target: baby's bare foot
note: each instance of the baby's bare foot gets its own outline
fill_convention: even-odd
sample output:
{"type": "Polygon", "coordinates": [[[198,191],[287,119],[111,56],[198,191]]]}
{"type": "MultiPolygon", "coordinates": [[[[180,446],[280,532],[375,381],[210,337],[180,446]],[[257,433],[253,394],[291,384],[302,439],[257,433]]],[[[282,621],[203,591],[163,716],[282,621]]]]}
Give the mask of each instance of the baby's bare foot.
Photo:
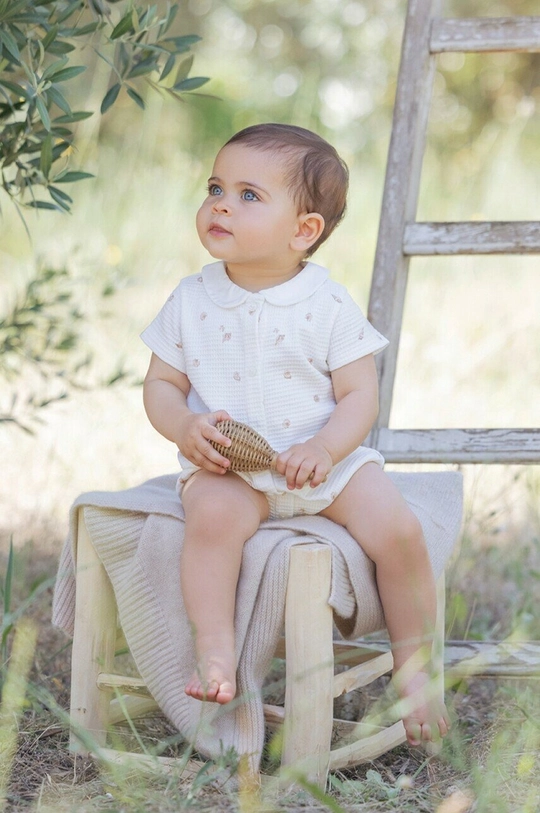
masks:
{"type": "Polygon", "coordinates": [[[402,674],[396,674],[394,681],[400,698],[404,704],[404,712],[402,718],[408,741],[411,746],[417,746],[434,741],[446,736],[450,727],[450,720],[443,700],[440,696],[435,683],[428,673],[422,670],[411,673],[408,669],[402,674]]]}
{"type": "Polygon", "coordinates": [[[199,660],[199,666],[186,686],[185,693],[201,701],[205,700],[225,704],[231,702],[234,698],[236,693],[235,672],[234,660],[230,659],[227,655],[215,655],[209,654],[199,660]]]}

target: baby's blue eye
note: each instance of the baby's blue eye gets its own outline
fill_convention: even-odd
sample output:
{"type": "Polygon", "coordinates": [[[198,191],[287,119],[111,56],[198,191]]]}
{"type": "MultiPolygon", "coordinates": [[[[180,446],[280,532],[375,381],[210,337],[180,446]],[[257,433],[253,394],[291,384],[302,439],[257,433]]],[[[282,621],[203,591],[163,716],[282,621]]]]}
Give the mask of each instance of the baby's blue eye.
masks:
{"type": "Polygon", "coordinates": [[[255,201],[259,200],[258,196],[256,194],[253,190],[247,189],[242,193],[242,199],[248,201],[255,201]]]}
{"type": "Polygon", "coordinates": [[[220,186],[216,184],[209,184],[208,189],[208,194],[212,196],[219,195],[223,192],[222,191],[220,186]]]}

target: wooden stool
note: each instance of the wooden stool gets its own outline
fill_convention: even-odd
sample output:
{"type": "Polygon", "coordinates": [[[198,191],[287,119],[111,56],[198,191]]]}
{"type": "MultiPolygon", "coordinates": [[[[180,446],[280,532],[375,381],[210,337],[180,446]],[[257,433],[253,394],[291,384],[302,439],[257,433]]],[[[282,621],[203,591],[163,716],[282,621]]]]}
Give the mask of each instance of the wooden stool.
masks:
{"type": "MultiPolygon", "coordinates": [[[[285,614],[286,687],[284,707],[264,705],[265,718],[270,727],[283,726],[282,766],[297,766],[312,781],[324,787],[329,770],[343,769],[371,760],[405,741],[404,725],[399,722],[344,745],[331,749],[334,723],[347,742],[359,727],[357,723],[333,720],[333,698],[366,685],[392,670],[391,652],[350,642],[334,642],[332,610],[328,602],[331,583],[331,552],[328,546],[312,542],[291,548],[285,614]],[[334,676],[334,656],[354,666],[334,676]]],[[[70,747],[75,751],[93,751],[99,757],[117,762],[132,760],[165,767],[176,764],[177,760],[115,751],[106,747],[107,728],[125,719],[126,713],[133,719],[158,708],[142,679],[114,674],[114,656],[119,645],[116,601],[107,573],[96,553],[84,523],[83,509],[79,509],[79,529],[77,541],[76,610],[73,644],[70,717],[72,725],[70,747]],[[115,688],[124,695],[121,700],[111,698],[115,688]]],[[[437,630],[434,657],[438,678],[443,681],[444,614],[444,575],[438,582],[437,630]]],[[[192,759],[185,770],[195,773],[203,765],[192,759]]]]}

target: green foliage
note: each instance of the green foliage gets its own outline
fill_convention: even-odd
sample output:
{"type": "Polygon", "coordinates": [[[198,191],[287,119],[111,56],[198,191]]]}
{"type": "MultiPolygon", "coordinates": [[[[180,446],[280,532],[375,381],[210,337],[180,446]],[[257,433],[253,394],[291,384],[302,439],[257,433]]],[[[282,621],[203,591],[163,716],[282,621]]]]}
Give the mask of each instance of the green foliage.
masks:
{"type": "MultiPolygon", "coordinates": [[[[73,281],[65,269],[46,267],[36,272],[4,315],[0,315],[0,380],[5,381],[0,402],[0,424],[13,424],[32,434],[35,423],[43,421],[40,415],[42,408],[66,398],[73,389],[83,389],[89,386],[83,375],[91,366],[92,356],[83,339],[82,330],[85,319],[77,300],[73,281]]],[[[94,383],[101,386],[110,386],[130,376],[120,363],[116,370],[104,379],[94,383]]]]}
{"type": "Polygon", "coordinates": [[[156,4],[95,0],[0,0],[0,167],[2,189],[12,200],[29,207],[70,211],[73,198],[57,185],[93,177],[88,173],[70,171],[67,166],[76,124],[92,115],[93,110],[72,110],[67,93],[71,85],[78,88],[79,78],[86,70],[85,64],[72,64],[79,44],[89,44],[110,66],[115,80],[101,103],[101,113],[107,112],[123,91],[143,110],[146,102],[137,87],[142,80],[154,89],[161,89],[176,98],[203,85],[208,79],[204,77],[188,77],[193,57],[183,57],[200,38],[196,35],[174,36],[169,33],[179,8],[177,3],[167,3],[165,11],[156,4]],[[39,199],[35,194],[40,187],[47,191],[50,200],[39,199]]]}
{"type": "Polygon", "coordinates": [[[5,315],[0,320],[0,377],[8,383],[19,380],[24,373],[29,373],[34,385],[25,393],[16,389],[11,396],[10,403],[3,403],[0,412],[0,422],[14,423],[26,431],[31,431],[31,422],[36,419],[39,409],[66,397],[66,386],[82,368],[88,366],[90,360],[89,356],[75,360],[71,353],[79,341],[78,324],[83,316],[73,301],[73,293],[67,283],[67,271],[48,268],[41,270],[28,282],[19,296],[5,315]],[[63,384],[53,392],[48,386],[52,381],[63,384]]]}

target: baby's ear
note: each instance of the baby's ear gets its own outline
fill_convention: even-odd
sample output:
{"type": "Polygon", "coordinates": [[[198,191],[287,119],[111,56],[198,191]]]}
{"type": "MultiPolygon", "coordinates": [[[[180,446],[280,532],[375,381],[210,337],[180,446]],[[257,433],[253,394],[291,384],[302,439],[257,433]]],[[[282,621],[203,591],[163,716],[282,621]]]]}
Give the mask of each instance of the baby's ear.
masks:
{"type": "Polygon", "coordinates": [[[296,251],[306,252],[318,241],[325,227],[325,222],[323,217],[318,213],[307,213],[299,216],[298,221],[297,230],[292,239],[291,244],[291,248],[296,251]]]}

